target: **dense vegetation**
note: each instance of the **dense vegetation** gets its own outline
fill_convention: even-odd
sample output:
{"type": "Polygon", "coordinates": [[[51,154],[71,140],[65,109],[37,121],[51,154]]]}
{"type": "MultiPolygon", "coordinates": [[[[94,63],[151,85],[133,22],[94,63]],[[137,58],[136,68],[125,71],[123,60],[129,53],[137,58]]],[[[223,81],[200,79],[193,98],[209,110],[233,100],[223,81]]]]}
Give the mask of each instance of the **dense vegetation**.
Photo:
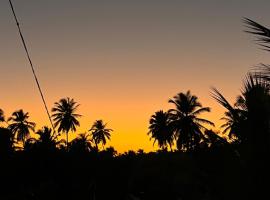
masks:
{"type": "MultiPolygon", "coordinates": [[[[96,120],[87,133],[78,135],[74,140],[69,141],[69,132],[76,132],[77,127],[80,126],[78,110],[79,104],[71,98],[60,99],[51,110],[51,116],[54,123],[52,129],[46,126],[39,130],[35,130],[36,124],[29,119],[29,113],[22,110],[14,111],[9,119],[5,117],[4,111],[0,108],[0,181],[1,185],[0,199],[49,199],[53,198],[92,199],[176,199],[190,200],[207,199],[259,199],[267,195],[269,175],[270,127],[270,95],[269,90],[270,82],[270,65],[263,64],[255,71],[249,72],[244,81],[241,93],[236,99],[234,104],[229,103],[219,90],[212,88],[212,97],[226,110],[222,119],[224,123],[221,127],[221,134],[211,130],[215,123],[200,117],[203,112],[210,112],[210,107],[203,107],[198,98],[189,91],[179,93],[168,101],[175,107],[167,111],[159,110],[150,117],[148,136],[160,147],[160,151],[147,153],[142,150],[137,152],[129,151],[119,155],[113,147],[106,147],[106,143],[114,132],[101,120],[96,120]],[[61,134],[65,135],[67,139],[58,139],[61,134]]],[[[249,19],[244,20],[249,29],[247,32],[257,35],[259,43],[267,50],[269,50],[270,36],[270,30],[263,26],[249,19]]]]}

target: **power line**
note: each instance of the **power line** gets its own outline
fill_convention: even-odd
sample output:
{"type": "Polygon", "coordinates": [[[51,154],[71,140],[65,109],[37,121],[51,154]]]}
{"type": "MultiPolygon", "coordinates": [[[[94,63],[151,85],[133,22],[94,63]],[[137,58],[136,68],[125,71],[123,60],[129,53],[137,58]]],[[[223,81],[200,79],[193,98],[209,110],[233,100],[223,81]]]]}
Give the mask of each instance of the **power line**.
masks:
{"type": "Polygon", "coordinates": [[[21,40],[27,56],[28,60],[30,64],[31,69],[36,83],[40,94],[45,108],[47,114],[52,127],[55,134],[55,129],[50,115],[48,109],[43,93],[41,89],[41,87],[37,77],[35,71],[30,55],[24,38],[21,30],[19,22],[17,17],[11,0],[9,0],[10,6],[16,23],[19,33],[21,40]]]}

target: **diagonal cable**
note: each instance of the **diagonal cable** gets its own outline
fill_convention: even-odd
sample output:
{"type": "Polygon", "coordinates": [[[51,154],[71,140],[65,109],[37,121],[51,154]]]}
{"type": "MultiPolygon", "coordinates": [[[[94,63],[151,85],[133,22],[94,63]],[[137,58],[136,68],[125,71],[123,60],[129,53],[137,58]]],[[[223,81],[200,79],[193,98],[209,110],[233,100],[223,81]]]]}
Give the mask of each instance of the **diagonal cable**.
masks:
{"type": "Polygon", "coordinates": [[[10,5],[15,21],[18,28],[19,34],[22,41],[23,46],[25,50],[28,60],[30,64],[33,75],[38,88],[40,94],[45,108],[47,114],[52,127],[55,134],[55,129],[50,115],[49,112],[46,102],[37,77],[35,71],[30,55],[25,41],[23,36],[22,33],[19,22],[17,17],[11,0],[9,0],[10,5]]]}

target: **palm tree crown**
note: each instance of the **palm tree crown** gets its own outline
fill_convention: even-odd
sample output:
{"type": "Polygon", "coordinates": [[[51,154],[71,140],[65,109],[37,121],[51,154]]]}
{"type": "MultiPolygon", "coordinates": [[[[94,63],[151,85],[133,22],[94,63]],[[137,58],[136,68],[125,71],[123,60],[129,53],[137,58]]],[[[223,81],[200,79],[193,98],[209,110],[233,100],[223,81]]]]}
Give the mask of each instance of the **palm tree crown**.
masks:
{"type": "Polygon", "coordinates": [[[243,140],[243,138],[240,131],[244,125],[246,117],[245,116],[244,112],[235,105],[231,105],[226,99],[216,88],[212,88],[212,96],[217,102],[223,106],[226,110],[224,114],[225,116],[220,119],[226,122],[220,126],[223,128],[222,134],[223,133],[224,134],[228,133],[228,136],[230,139],[235,138],[239,141],[243,140]]]}
{"type": "Polygon", "coordinates": [[[241,131],[245,134],[244,136],[248,141],[256,145],[257,150],[263,146],[269,146],[270,122],[270,99],[269,86],[267,82],[263,79],[258,77],[254,77],[252,74],[248,74],[248,75],[244,81],[244,86],[242,90],[242,94],[237,98],[236,106],[241,109],[244,117],[245,117],[246,125],[244,126],[247,128],[241,131]]]}
{"type": "Polygon", "coordinates": [[[86,153],[91,151],[92,149],[92,142],[88,134],[84,133],[85,134],[79,134],[79,136],[71,142],[71,146],[70,150],[71,152],[80,153],[86,153]]]}
{"type": "Polygon", "coordinates": [[[262,78],[255,76],[251,74],[248,74],[244,82],[244,86],[242,90],[242,94],[237,97],[236,102],[233,107],[218,90],[214,88],[212,89],[213,91],[212,95],[214,99],[226,109],[225,116],[226,117],[220,118],[226,121],[221,127],[224,128],[223,133],[229,132],[228,137],[235,136],[240,141],[238,142],[243,142],[247,140],[251,140],[250,136],[251,131],[257,132],[264,127],[265,131],[261,131],[266,133],[268,129],[267,127],[269,122],[270,111],[269,102],[270,98],[269,93],[269,87],[267,83],[262,78]]]}
{"type": "Polygon", "coordinates": [[[175,105],[176,109],[170,109],[169,111],[172,117],[172,126],[174,127],[175,135],[177,138],[177,147],[179,150],[183,150],[187,151],[194,150],[204,137],[203,134],[203,130],[206,130],[206,127],[202,124],[207,124],[213,126],[215,125],[211,121],[197,117],[202,113],[206,112],[210,112],[210,107],[202,107],[201,103],[198,102],[198,98],[190,93],[190,90],[185,93],[181,93],[177,94],[174,98],[169,100],[169,102],[175,105]]]}
{"type": "Polygon", "coordinates": [[[53,111],[52,117],[54,122],[54,126],[57,127],[58,127],[58,132],[65,132],[66,134],[66,144],[68,147],[68,135],[69,131],[75,132],[76,131],[76,127],[80,125],[79,121],[76,119],[82,116],[80,114],[76,114],[77,108],[80,106],[74,100],[74,99],[67,98],[63,98],[59,100],[60,101],[55,103],[53,108],[52,109],[52,113],[53,111]]]}
{"type": "Polygon", "coordinates": [[[154,141],[155,144],[156,140],[158,142],[158,146],[163,149],[166,149],[169,144],[170,148],[172,147],[174,139],[173,130],[171,125],[170,114],[161,110],[159,111],[158,111],[153,115],[151,116],[149,130],[148,135],[151,135],[151,140],[153,137],[154,141]]]}
{"type": "Polygon", "coordinates": [[[105,123],[101,120],[96,120],[93,125],[89,131],[91,132],[92,138],[95,143],[96,147],[101,143],[103,147],[106,143],[108,138],[108,140],[110,140],[112,129],[107,129],[106,126],[108,124],[103,124],[105,123]]]}
{"type": "Polygon", "coordinates": [[[52,133],[52,129],[46,126],[42,127],[44,128],[38,130],[36,133],[39,137],[37,143],[42,150],[55,150],[58,143],[52,133]]]}
{"type": "Polygon", "coordinates": [[[29,137],[30,133],[30,130],[34,131],[35,127],[36,124],[33,122],[28,122],[29,114],[28,112],[24,113],[22,109],[19,110],[14,112],[13,111],[12,116],[7,120],[12,122],[8,127],[12,132],[15,137],[16,134],[17,141],[22,141],[24,145],[25,140],[29,137]]]}

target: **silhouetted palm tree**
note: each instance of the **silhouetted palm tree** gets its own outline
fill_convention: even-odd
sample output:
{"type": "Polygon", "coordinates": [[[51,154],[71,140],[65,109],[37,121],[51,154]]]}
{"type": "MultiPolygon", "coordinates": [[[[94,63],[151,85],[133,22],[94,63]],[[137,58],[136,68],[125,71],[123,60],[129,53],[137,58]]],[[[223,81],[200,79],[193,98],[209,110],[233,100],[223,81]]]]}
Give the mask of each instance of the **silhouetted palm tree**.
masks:
{"type": "Polygon", "coordinates": [[[212,88],[212,97],[220,104],[225,108],[226,108],[226,112],[223,114],[226,115],[220,119],[225,121],[225,123],[220,127],[223,128],[222,134],[223,133],[224,134],[228,133],[228,135],[230,139],[234,138],[238,140],[238,141],[242,141],[244,138],[243,133],[244,135],[243,127],[244,129],[246,117],[244,111],[236,107],[231,105],[226,99],[216,88],[212,88]]]}
{"type": "Polygon", "coordinates": [[[242,94],[237,98],[236,106],[243,110],[247,120],[246,127],[246,136],[248,144],[253,150],[257,151],[261,149],[262,150],[261,154],[263,154],[267,151],[269,151],[270,141],[269,137],[270,133],[270,97],[268,83],[261,79],[257,77],[253,77],[250,73],[244,81],[244,86],[242,90],[242,94]]]}
{"type": "Polygon", "coordinates": [[[71,152],[80,153],[87,153],[91,151],[92,149],[92,142],[89,135],[87,134],[79,134],[79,136],[71,142],[70,150],[71,152]]]}
{"type": "MultiPolygon", "coordinates": [[[[256,186],[251,189],[255,192],[254,197],[259,199],[258,194],[261,194],[262,197],[268,194],[264,192],[268,190],[265,185],[265,183],[269,178],[269,165],[270,141],[269,137],[270,133],[270,105],[269,101],[270,99],[269,95],[270,79],[270,65],[260,64],[256,72],[252,74],[255,78],[255,84],[253,84],[250,79],[247,83],[249,84],[245,88],[246,92],[240,98],[241,103],[245,106],[245,108],[247,115],[247,135],[247,147],[246,152],[249,159],[250,168],[253,173],[253,178],[252,182],[256,182],[256,186]],[[258,85],[258,78],[261,83],[258,85]]],[[[270,29],[252,20],[245,18],[244,21],[249,29],[247,32],[256,35],[258,44],[262,46],[264,50],[270,51],[270,29]]]]}
{"type": "Polygon", "coordinates": [[[107,139],[110,140],[112,129],[107,129],[106,126],[108,124],[103,124],[105,123],[101,120],[96,120],[90,130],[92,138],[97,148],[99,143],[100,144],[101,143],[103,147],[106,145],[107,139]]]}
{"type": "Polygon", "coordinates": [[[44,128],[38,130],[36,133],[39,137],[37,141],[38,147],[39,148],[43,151],[49,151],[56,150],[56,148],[59,142],[57,142],[55,137],[53,136],[52,129],[46,126],[42,127],[44,128]]]}
{"type": "MultiPolygon", "coordinates": [[[[244,86],[240,96],[238,96],[234,107],[229,104],[225,98],[219,91],[214,88],[212,96],[227,110],[223,119],[227,122],[221,127],[225,128],[223,132],[229,131],[229,136],[235,136],[240,139],[240,142],[244,142],[247,140],[251,141],[255,141],[255,137],[254,139],[253,136],[257,137],[255,133],[259,131],[265,134],[269,132],[269,123],[270,109],[269,104],[270,100],[268,84],[260,78],[253,75],[249,73],[244,82],[244,86]]],[[[267,136],[265,136],[266,141],[267,140],[267,136]]]]}
{"type": "Polygon", "coordinates": [[[68,151],[68,137],[69,131],[75,132],[76,131],[76,127],[80,125],[79,121],[76,119],[82,116],[81,115],[74,112],[76,112],[79,105],[78,103],[74,101],[74,99],[67,98],[63,98],[58,101],[55,103],[53,108],[52,109],[53,114],[52,115],[55,127],[58,127],[58,131],[59,133],[62,132],[66,133],[66,146],[68,151]]]}
{"type": "Polygon", "coordinates": [[[171,124],[170,114],[161,110],[156,112],[155,113],[155,114],[151,116],[149,130],[148,135],[152,136],[151,137],[150,139],[154,139],[154,145],[157,140],[158,144],[158,145],[161,149],[165,150],[167,147],[169,145],[171,149],[174,142],[174,137],[173,130],[171,124]]]}
{"type": "Polygon", "coordinates": [[[11,123],[8,127],[12,132],[15,137],[16,134],[17,141],[22,141],[24,146],[25,143],[25,140],[30,136],[30,132],[31,130],[34,131],[35,127],[36,124],[33,122],[28,122],[29,114],[27,111],[25,114],[21,108],[20,110],[13,112],[11,117],[7,120],[10,121],[11,121],[11,123]]]}
{"type": "Polygon", "coordinates": [[[169,112],[172,117],[172,125],[174,129],[177,140],[177,147],[179,150],[190,151],[195,149],[204,137],[203,132],[207,128],[202,124],[207,124],[213,126],[215,125],[211,121],[197,117],[201,114],[205,112],[210,112],[210,107],[202,107],[201,103],[198,102],[198,98],[190,93],[190,90],[185,93],[181,93],[177,94],[174,98],[169,100],[169,103],[173,103],[176,108],[174,109],[170,109],[169,112]]]}
{"type": "Polygon", "coordinates": [[[0,110],[0,122],[4,122],[5,120],[4,112],[1,108],[0,110]]]}

